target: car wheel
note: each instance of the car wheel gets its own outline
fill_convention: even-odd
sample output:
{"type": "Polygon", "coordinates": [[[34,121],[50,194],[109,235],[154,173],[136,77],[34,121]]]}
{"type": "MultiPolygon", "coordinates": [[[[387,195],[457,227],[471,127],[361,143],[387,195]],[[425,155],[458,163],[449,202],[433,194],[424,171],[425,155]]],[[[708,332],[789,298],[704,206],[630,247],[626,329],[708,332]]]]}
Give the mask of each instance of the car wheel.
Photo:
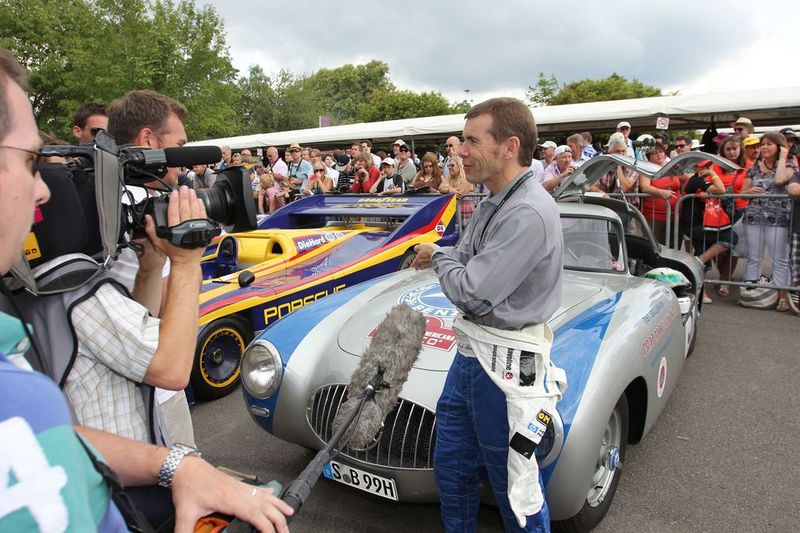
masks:
{"type": "Polygon", "coordinates": [[[411,267],[411,265],[416,257],[416,252],[412,249],[407,250],[401,259],[398,266],[398,270],[403,270],[411,267]]]}
{"type": "Polygon", "coordinates": [[[196,398],[200,400],[213,400],[229,394],[237,384],[240,373],[241,360],[244,352],[252,336],[249,326],[244,320],[236,317],[225,317],[208,324],[199,335],[191,377],[191,384],[196,398]]]}
{"type": "Polygon", "coordinates": [[[583,507],[579,513],[567,520],[553,524],[555,529],[574,533],[591,531],[600,523],[607,513],[617,489],[621,475],[622,462],[624,458],[628,433],[629,412],[627,399],[624,393],[619,399],[610,416],[600,442],[597,454],[597,459],[590,486],[583,507]]]}

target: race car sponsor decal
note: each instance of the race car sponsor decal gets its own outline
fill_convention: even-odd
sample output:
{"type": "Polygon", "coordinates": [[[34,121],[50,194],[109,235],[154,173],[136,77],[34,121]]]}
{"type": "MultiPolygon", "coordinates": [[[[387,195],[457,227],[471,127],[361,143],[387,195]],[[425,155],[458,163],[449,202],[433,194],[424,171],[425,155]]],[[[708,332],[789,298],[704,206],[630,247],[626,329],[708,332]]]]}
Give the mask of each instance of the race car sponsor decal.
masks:
{"type": "Polygon", "coordinates": [[[534,441],[538,444],[545,434],[548,427],[552,420],[552,416],[546,410],[539,410],[535,419],[528,423],[527,428],[534,436],[534,441]]]}
{"type": "Polygon", "coordinates": [[[667,300],[672,301],[674,300],[676,296],[674,292],[671,288],[662,285],[661,290],[662,292],[667,299],[667,300]]]}
{"type": "Polygon", "coordinates": [[[323,233],[294,238],[293,240],[298,251],[301,252],[309,250],[336,240],[344,238],[345,234],[342,232],[327,232],[323,233]]]}
{"type": "Polygon", "coordinates": [[[655,316],[657,316],[664,307],[664,303],[662,301],[658,301],[654,307],[650,309],[648,313],[642,317],[642,321],[646,324],[650,322],[655,316]]]}
{"type": "MultiPolygon", "coordinates": [[[[457,341],[455,333],[453,329],[446,326],[443,320],[437,317],[426,316],[426,330],[421,344],[424,346],[448,352],[450,351],[457,341]]],[[[366,336],[371,339],[377,330],[377,326],[366,336]]]]}
{"type": "Polygon", "coordinates": [[[298,309],[307,305],[330,294],[335,293],[345,288],[345,284],[334,286],[332,291],[324,290],[309,294],[303,297],[294,299],[277,305],[264,308],[263,313],[264,322],[265,326],[297,310],[298,309]]]}
{"type": "Polygon", "coordinates": [[[642,350],[645,355],[649,354],[663,336],[668,330],[676,314],[675,310],[673,307],[655,326],[653,330],[649,334],[642,342],[642,350]]]}
{"type": "MultiPolygon", "coordinates": [[[[457,340],[454,330],[450,326],[457,313],[456,309],[443,293],[438,283],[432,283],[427,285],[408,290],[399,296],[398,303],[404,304],[421,313],[426,319],[426,329],[422,344],[435,349],[446,351],[451,351],[457,340]]],[[[370,338],[375,330],[369,334],[370,338]]]]}
{"type": "Polygon", "coordinates": [[[370,197],[366,198],[360,199],[358,201],[359,204],[399,204],[408,202],[409,198],[391,197],[370,197]]]}
{"type": "Polygon", "coordinates": [[[657,397],[660,398],[663,396],[665,389],[667,374],[667,362],[666,357],[662,357],[659,366],[657,380],[657,397]]]}
{"type": "Polygon", "coordinates": [[[436,226],[435,227],[435,231],[439,237],[443,236],[446,230],[446,226],[441,219],[440,219],[436,226]]]}

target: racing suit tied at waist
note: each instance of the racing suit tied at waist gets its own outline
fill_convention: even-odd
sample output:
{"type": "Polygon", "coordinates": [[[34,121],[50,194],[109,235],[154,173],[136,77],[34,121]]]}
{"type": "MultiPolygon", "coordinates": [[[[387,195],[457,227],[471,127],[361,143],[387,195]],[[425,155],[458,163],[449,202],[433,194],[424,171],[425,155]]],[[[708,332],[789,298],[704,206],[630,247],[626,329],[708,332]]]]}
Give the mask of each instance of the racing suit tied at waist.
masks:
{"type": "Polygon", "coordinates": [[[470,322],[460,312],[453,325],[461,343],[467,343],[485,371],[505,395],[509,428],[509,450],[507,463],[508,477],[508,497],[511,508],[520,526],[525,527],[526,517],[540,511],[544,501],[537,463],[534,453],[554,415],[556,403],[560,400],[567,387],[566,374],[564,370],[553,365],[550,359],[550,352],[553,340],[553,332],[547,324],[540,324],[517,330],[503,330],[470,322]]]}

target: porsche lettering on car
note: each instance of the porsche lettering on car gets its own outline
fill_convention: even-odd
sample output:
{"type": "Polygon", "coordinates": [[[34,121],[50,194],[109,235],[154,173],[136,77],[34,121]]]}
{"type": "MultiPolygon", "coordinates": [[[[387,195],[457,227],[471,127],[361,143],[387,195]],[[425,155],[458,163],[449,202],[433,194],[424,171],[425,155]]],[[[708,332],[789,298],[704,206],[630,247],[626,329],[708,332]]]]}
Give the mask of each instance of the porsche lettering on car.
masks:
{"type": "Polygon", "coordinates": [[[200,297],[200,329],[191,383],[195,396],[200,399],[212,399],[225,395],[235,387],[239,375],[241,356],[254,334],[295,311],[350,286],[409,266],[414,256],[414,245],[424,242],[454,243],[456,238],[456,198],[451,195],[415,195],[387,197],[358,195],[316,195],[293,202],[262,220],[255,231],[222,235],[206,249],[202,264],[204,279],[200,297]]]}
{"type": "MultiPolygon", "coordinates": [[[[677,172],[708,156],[691,153],[675,157],[667,169],[622,156],[602,155],[582,165],[562,187],[557,197],[564,241],[564,267],[561,304],[548,322],[555,334],[550,359],[567,373],[568,388],[553,412],[544,413],[543,438],[535,450],[552,519],[577,532],[595,528],[608,511],[619,481],[627,445],[639,442],[653,426],[676,385],[685,360],[693,349],[702,299],[703,265],[690,254],[659,246],[641,213],[625,201],[585,193],[597,179],[621,165],[656,178],[660,173],[677,172]]],[[[369,474],[373,482],[393,488],[369,491],[380,497],[408,502],[433,502],[438,500],[432,461],[436,430],[435,409],[458,344],[452,326],[457,310],[444,295],[434,272],[404,270],[345,289],[265,329],[250,345],[243,360],[244,401],[252,420],[259,426],[284,440],[320,450],[332,436],[332,421],[348,393],[347,387],[373,332],[391,307],[402,302],[421,312],[428,322],[422,348],[394,410],[387,414],[376,446],[366,451],[344,448],[325,477],[360,489],[347,469],[369,474]]]]}

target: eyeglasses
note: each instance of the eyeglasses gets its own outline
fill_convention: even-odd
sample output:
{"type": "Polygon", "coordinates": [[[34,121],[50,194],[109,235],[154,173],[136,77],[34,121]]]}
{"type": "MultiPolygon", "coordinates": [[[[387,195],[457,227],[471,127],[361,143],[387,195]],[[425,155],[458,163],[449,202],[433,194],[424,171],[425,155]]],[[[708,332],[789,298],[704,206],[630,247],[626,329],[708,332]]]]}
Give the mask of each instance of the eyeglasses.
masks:
{"type": "Polygon", "coordinates": [[[744,128],[740,127],[734,127],[733,129],[734,131],[739,132],[744,131],[744,128]]]}
{"type": "Polygon", "coordinates": [[[105,128],[97,127],[92,127],[90,130],[92,136],[96,136],[100,131],[105,131],[105,128]]]}
{"type": "Polygon", "coordinates": [[[316,169],[315,168],[314,173],[324,173],[327,172],[323,169],[316,169]]]}
{"type": "Polygon", "coordinates": [[[38,168],[40,164],[43,157],[41,151],[35,151],[13,146],[4,145],[0,145],[0,149],[7,149],[20,151],[25,152],[34,156],[34,158],[30,161],[29,165],[29,169],[32,175],[34,175],[38,172],[38,168]]]}
{"type": "Polygon", "coordinates": [[[676,144],[675,147],[677,149],[681,149],[686,147],[688,145],[684,144],[676,144]]]}
{"type": "Polygon", "coordinates": [[[405,147],[402,147],[398,150],[401,152],[410,152],[409,148],[405,147]]]}

